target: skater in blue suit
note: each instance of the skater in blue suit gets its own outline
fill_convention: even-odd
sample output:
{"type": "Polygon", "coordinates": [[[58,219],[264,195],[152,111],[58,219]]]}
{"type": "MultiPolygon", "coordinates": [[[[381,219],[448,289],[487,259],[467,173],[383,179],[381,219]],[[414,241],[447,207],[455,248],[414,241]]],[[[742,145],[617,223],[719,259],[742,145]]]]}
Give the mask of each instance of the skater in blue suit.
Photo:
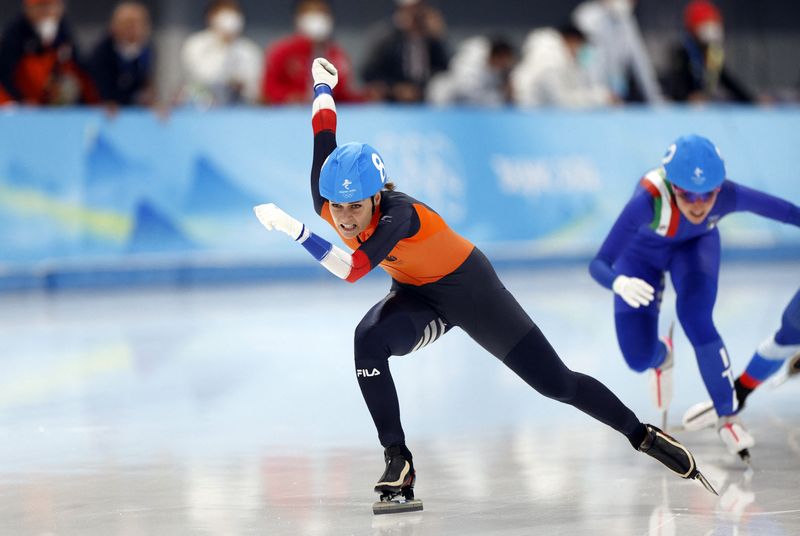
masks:
{"type": "MultiPolygon", "coordinates": [[[[800,289],[794,295],[783,312],[781,319],[781,325],[778,331],[761,342],[753,355],[744,372],[735,380],[734,384],[739,412],[743,409],[747,397],[760,385],[780,370],[784,363],[788,361],[785,377],[800,375],[800,289]]],[[[683,423],[686,430],[696,430],[711,426],[716,422],[717,414],[712,401],[697,403],[684,414],[683,423]]]]}
{"type": "Polygon", "coordinates": [[[596,281],[616,294],[614,304],[617,338],[623,355],[629,367],[638,372],[652,371],[651,386],[654,403],[665,412],[671,398],[672,336],[658,339],[658,315],[667,271],[677,295],[676,304],[678,319],[694,349],[703,380],[719,417],[717,424],[721,439],[732,453],[749,456],[747,449],[755,442],[735,416],[738,405],[729,355],[713,321],[712,315],[717,293],[720,262],[720,237],[717,225],[721,218],[733,212],[749,212],[800,227],[800,206],[727,180],[723,158],[713,143],[702,136],[690,135],[678,138],[667,150],[662,166],[645,174],[590,265],[590,273],[596,281]]]}

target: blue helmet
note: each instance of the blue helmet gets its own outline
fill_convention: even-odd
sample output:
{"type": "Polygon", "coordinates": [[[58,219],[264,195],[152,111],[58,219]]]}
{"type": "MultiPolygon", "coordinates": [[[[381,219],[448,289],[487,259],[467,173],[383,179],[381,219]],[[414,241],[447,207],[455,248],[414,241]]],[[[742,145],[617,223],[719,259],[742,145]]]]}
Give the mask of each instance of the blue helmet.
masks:
{"type": "Polygon", "coordinates": [[[697,193],[706,193],[718,188],[726,178],[725,165],[720,153],[716,146],[709,139],[696,135],[686,135],[678,138],[668,149],[663,159],[663,165],[668,181],[682,189],[697,193]]]}
{"type": "Polygon", "coordinates": [[[367,144],[357,143],[347,143],[336,148],[327,158],[322,166],[319,183],[319,192],[322,197],[334,203],[350,203],[371,197],[382,189],[387,179],[385,167],[382,159],[375,149],[367,144]]]}

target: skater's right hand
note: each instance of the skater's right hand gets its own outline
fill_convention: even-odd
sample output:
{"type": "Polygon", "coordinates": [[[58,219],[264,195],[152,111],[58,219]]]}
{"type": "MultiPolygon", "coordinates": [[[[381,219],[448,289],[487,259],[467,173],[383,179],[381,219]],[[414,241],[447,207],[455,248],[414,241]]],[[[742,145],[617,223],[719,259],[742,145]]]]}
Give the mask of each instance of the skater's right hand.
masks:
{"type": "Polygon", "coordinates": [[[637,309],[642,306],[648,306],[654,298],[654,289],[650,284],[643,280],[638,278],[618,275],[612,285],[613,291],[617,294],[631,307],[637,309]]]}
{"type": "Polygon", "coordinates": [[[335,66],[331,62],[324,58],[320,57],[313,60],[312,65],[312,74],[314,85],[323,84],[327,85],[332,89],[338,84],[338,72],[335,66]]]}
{"type": "Polygon", "coordinates": [[[303,224],[287,214],[273,203],[268,203],[254,207],[254,211],[258,219],[267,230],[278,230],[283,232],[290,236],[293,240],[297,240],[302,235],[303,229],[303,224]]]}

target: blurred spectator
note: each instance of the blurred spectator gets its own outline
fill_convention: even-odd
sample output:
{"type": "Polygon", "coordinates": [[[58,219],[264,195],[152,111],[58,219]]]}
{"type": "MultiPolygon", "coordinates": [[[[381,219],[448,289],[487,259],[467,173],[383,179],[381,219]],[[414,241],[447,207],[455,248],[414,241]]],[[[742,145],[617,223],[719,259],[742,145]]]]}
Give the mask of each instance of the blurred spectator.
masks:
{"type": "Polygon", "coordinates": [[[444,40],[445,26],[441,13],[425,3],[425,0],[396,0],[397,8],[393,15],[391,28],[368,47],[370,53],[363,69],[363,75],[370,98],[377,100],[386,100],[400,102],[419,102],[423,99],[428,81],[434,74],[447,68],[448,59],[444,40]]]}
{"type": "Polygon", "coordinates": [[[541,106],[588,107],[612,104],[615,100],[612,92],[606,87],[594,81],[586,70],[580,63],[580,59],[586,52],[587,40],[584,34],[572,24],[567,24],[559,29],[545,28],[534,30],[528,36],[523,46],[521,60],[511,74],[511,81],[515,102],[524,107],[541,106]]]}
{"type": "Polygon", "coordinates": [[[265,74],[262,86],[262,98],[265,103],[276,104],[310,102],[313,96],[310,69],[313,58],[324,57],[333,63],[338,69],[339,82],[334,90],[334,96],[338,102],[358,101],[362,98],[352,87],[352,69],[350,59],[344,50],[331,39],[334,26],[333,13],[327,0],[300,0],[296,6],[294,22],[296,33],[275,43],[267,52],[265,64],[265,74]]]}
{"type": "Polygon", "coordinates": [[[690,101],[694,102],[731,100],[739,102],[750,103],[754,100],[752,94],[739,83],[724,66],[724,49],[723,45],[724,31],[722,15],[715,5],[706,0],[694,0],[688,4],[684,12],[684,21],[686,33],[680,46],[676,47],[665,83],[668,96],[677,101],[690,101]]]}
{"type": "Polygon", "coordinates": [[[126,1],[118,4],[112,15],[108,34],[96,46],[89,61],[88,66],[103,102],[111,107],[136,105],[149,106],[155,103],[155,93],[152,81],[153,55],[150,39],[151,28],[149,13],[146,7],[138,2],[126,1]]]}
{"type": "Polygon", "coordinates": [[[645,46],[634,15],[636,0],[588,0],[579,5],[573,13],[573,22],[588,38],[593,47],[593,55],[590,67],[595,81],[609,88],[619,100],[629,102],[645,101],[651,104],[663,102],[663,97],[650,59],[645,46]]]}
{"type": "Polygon", "coordinates": [[[262,65],[260,48],[251,40],[241,36],[245,21],[244,15],[237,0],[212,0],[206,10],[207,29],[191,35],[184,44],[182,51],[182,61],[187,79],[184,91],[183,100],[203,107],[250,103],[257,103],[259,99],[259,86],[261,79],[262,65]]]}
{"type": "Polygon", "coordinates": [[[67,105],[80,103],[89,104],[98,102],[97,92],[89,77],[79,64],[77,51],[68,26],[63,19],[64,7],[62,0],[24,0],[22,14],[5,28],[0,46],[0,83],[6,100],[31,105],[67,105]]]}
{"type": "Polygon", "coordinates": [[[449,64],[449,69],[434,76],[429,83],[427,91],[427,101],[437,105],[462,104],[485,106],[497,106],[511,103],[511,91],[509,81],[509,75],[515,60],[515,52],[509,42],[501,38],[490,38],[479,36],[465,40],[459,47],[449,64]]]}

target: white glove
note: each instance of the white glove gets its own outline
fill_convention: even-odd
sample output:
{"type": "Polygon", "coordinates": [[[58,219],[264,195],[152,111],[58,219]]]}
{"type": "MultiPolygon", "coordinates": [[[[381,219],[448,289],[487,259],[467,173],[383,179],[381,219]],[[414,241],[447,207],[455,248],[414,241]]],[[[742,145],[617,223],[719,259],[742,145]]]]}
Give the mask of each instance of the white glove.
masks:
{"type": "Polygon", "coordinates": [[[254,211],[261,224],[268,230],[278,230],[284,232],[294,240],[299,239],[303,231],[303,224],[289,215],[272,203],[255,206],[254,211]]]}
{"type": "Polygon", "coordinates": [[[332,63],[326,59],[321,57],[313,60],[312,65],[312,75],[315,87],[318,84],[326,84],[332,89],[338,84],[338,71],[332,63]]]}
{"type": "Polygon", "coordinates": [[[613,291],[617,294],[630,306],[637,309],[641,306],[648,306],[654,297],[654,288],[644,280],[638,278],[618,275],[612,285],[613,291]]]}

